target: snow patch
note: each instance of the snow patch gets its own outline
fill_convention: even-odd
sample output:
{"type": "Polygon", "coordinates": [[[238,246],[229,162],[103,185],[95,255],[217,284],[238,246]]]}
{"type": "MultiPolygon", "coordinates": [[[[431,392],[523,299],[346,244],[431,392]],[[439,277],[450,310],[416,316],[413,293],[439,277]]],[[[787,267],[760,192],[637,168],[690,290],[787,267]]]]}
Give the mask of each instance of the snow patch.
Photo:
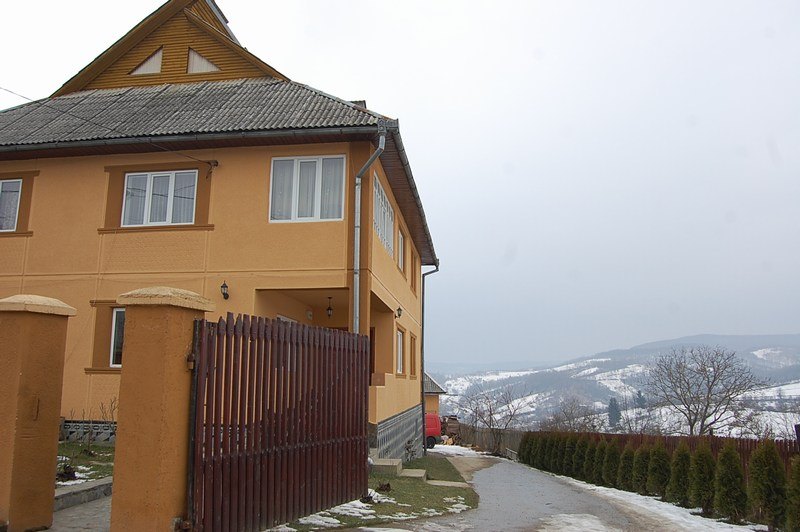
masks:
{"type": "Polygon", "coordinates": [[[608,527],[598,518],[589,514],[556,514],[541,520],[541,527],[536,530],[543,532],[604,532],[617,531],[618,529],[608,527]]]}

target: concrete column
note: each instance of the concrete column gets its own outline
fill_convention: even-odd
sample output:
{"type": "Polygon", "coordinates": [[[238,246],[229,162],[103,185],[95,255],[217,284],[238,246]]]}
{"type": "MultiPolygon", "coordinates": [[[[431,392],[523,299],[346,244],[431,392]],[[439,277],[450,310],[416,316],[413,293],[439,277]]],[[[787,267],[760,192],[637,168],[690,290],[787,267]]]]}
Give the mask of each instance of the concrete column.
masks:
{"type": "Polygon", "coordinates": [[[76,315],[76,310],[58,300],[35,295],[19,295],[0,300],[0,530],[5,528],[10,532],[49,527],[52,523],[61,397],[68,316],[76,315]]]}
{"type": "Polygon", "coordinates": [[[174,520],[185,515],[186,504],[191,371],[186,362],[192,347],[193,322],[214,309],[212,302],[192,292],[168,287],[152,287],[122,294],[116,301],[126,309],[119,402],[111,524],[111,531],[170,531],[174,529],[174,520]]]}

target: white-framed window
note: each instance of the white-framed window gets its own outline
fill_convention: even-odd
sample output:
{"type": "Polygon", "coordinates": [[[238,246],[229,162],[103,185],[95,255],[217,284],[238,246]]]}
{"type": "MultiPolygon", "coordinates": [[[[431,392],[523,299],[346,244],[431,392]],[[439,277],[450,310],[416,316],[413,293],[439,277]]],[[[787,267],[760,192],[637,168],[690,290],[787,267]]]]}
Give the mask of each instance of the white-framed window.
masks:
{"type": "Polygon", "coordinates": [[[125,308],[114,308],[112,311],[112,328],[111,337],[110,358],[109,365],[112,367],[122,367],[122,357],[125,317],[125,308]]]}
{"type": "Polygon", "coordinates": [[[405,334],[403,330],[398,329],[396,337],[396,374],[402,374],[404,369],[404,342],[405,334]]]}
{"type": "Polygon", "coordinates": [[[16,231],[21,193],[22,183],[22,179],[12,179],[10,180],[4,180],[0,181],[0,232],[11,232],[16,231]]]}
{"type": "Polygon", "coordinates": [[[403,232],[400,230],[398,231],[397,248],[397,262],[398,266],[401,271],[405,272],[405,237],[403,232]]]}
{"type": "Polygon", "coordinates": [[[394,211],[376,173],[375,172],[373,177],[374,185],[374,213],[373,222],[374,228],[380,240],[389,253],[393,255],[394,241],[394,211]]]}
{"type": "Polygon", "coordinates": [[[343,220],[344,195],[345,191],[344,184],[345,156],[320,156],[318,157],[281,157],[272,159],[270,196],[270,222],[326,221],[343,220]]]}
{"type": "Polygon", "coordinates": [[[194,224],[198,172],[194,170],[178,170],[180,171],[126,173],[121,225],[125,227],[136,226],[194,224]]]}

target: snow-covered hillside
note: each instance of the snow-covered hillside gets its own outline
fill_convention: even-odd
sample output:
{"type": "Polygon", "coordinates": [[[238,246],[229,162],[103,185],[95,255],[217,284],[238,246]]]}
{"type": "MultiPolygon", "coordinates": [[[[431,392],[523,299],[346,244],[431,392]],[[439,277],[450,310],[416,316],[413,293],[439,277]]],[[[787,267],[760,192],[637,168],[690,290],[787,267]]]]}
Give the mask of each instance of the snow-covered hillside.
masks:
{"type": "MultiPolygon", "coordinates": [[[[616,397],[623,409],[633,409],[634,396],[644,389],[649,365],[654,358],[670,351],[672,346],[717,345],[734,350],[756,375],[775,385],[751,395],[744,417],[753,412],[766,412],[758,417],[761,422],[779,427],[782,432],[800,421],[800,416],[793,415],[792,408],[800,413],[800,335],[731,337],[705,335],[652,343],[625,350],[617,350],[582,358],[549,368],[521,371],[496,371],[462,375],[433,374],[449,393],[441,398],[443,414],[454,413],[460,398],[481,391],[495,393],[508,388],[512,389],[522,410],[523,423],[531,426],[553,412],[565,397],[578,397],[582,404],[594,409],[603,417],[610,399],[616,397]]],[[[679,420],[662,419],[675,425],[679,420]]],[[[658,415],[669,417],[670,413],[665,412],[658,415]]]]}

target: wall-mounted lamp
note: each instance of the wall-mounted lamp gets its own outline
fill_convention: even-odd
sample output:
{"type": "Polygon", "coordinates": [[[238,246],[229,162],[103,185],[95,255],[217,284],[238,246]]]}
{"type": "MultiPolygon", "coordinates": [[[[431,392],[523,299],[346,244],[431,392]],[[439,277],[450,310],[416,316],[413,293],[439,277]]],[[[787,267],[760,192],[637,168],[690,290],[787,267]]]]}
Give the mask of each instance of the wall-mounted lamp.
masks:
{"type": "Polygon", "coordinates": [[[328,297],[329,302],[328,306],[326,310],[326,315],[327,313],[328,318],[331,318],[333,314],[332,299],[332,297],[328,297]]]}
{"type": "Polygon", "coordinates": [[[224,280],[222,284],[220,287],[220,289],[223,299],[227,300],[229,297],[228,286],[224,280]]]}
{"type": "Polygon", "coordinates": [[[401,317],[403,312],[402,307],[398,307],[395,314],[397,319],[401,317]]]}

